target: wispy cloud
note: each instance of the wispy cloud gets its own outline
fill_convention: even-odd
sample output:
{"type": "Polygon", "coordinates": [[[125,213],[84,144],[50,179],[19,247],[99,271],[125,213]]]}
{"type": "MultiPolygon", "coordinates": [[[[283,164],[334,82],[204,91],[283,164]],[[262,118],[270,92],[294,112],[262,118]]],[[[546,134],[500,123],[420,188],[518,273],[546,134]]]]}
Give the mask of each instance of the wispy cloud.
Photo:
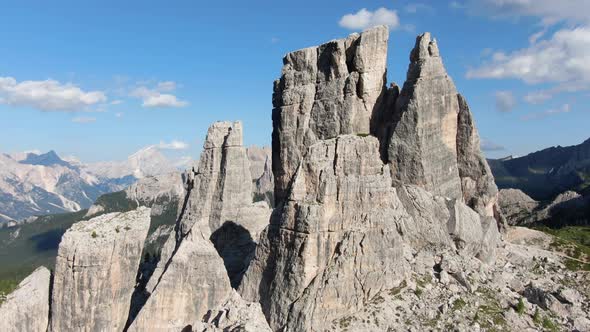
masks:
{"type": "Polygon", "coordinates": [[[174,141],[168,142],[161,141],[157,146],[159,149],[168,150],[185,150],[189,148],[189,144],[188,143],[177,140],[172,140],[174,141]]]}
{"type": "Polygon", "coordinates": [[[148,108],[166,108],[183,107],[188,105],[188,102],[179,99],[174,95],[169,92],[175,91],[177,87],[176,83],[171,81],[158,82],[155,87],[140,86],[133,89],[130,96],[142,99],[142,106],[148,108]]]}
{"type": "Polygon", "coordinates": [[[72,122],[77,123],[92,123],[96,122],[96,118],[92,117],[76,117],[72,119],[72,122]]]}
{"type": "Polygon", "coordinates": [[[526,121],[544,118],[550,116],[559,114],[568,113],[572,110],[569,104],[563,104],[561,107],[547,110],[543,112],[531,113],[526,115],[520,118],[524,121],[526,121]]]}
{"type": "Polygon", "coordinates": [[[510,112],[511,112],[516,105],[516,100],[511,91],[498,91],[495,93],[496,107],[497,111],[505,113],[510,112]]]}
{"type": "Polygon", "coordinates": [[[400,27],[400,22],[397,11],[381,7],[375,11],[370,11],[365,8],[363,8],[357,12],[345,15],[340,19],[339,24],[341,27],[352,30],[361,30],[380,25],[387,25],[392,29],[396,29],[400,27]]]}
{"type": "Polygon", "coordinates": [[[482,151],[490,152],[493,151],[501,151],[505,150],[505,147],[503,146],[486,139],[482,139],[480,145],[482,151]]]}
{"type": "Polygon", "coordinates": [[[87,111],[92,106],[105,102],[107,98],[104,92],[100,91],[85,91],[71,83],[63,84],[55,80],[31,81],[26,81],[18,82],[14,77],[0,77],[0,103],[22,107],[29,107],[43,111],[62,111],[66,112],[87,111]]]}

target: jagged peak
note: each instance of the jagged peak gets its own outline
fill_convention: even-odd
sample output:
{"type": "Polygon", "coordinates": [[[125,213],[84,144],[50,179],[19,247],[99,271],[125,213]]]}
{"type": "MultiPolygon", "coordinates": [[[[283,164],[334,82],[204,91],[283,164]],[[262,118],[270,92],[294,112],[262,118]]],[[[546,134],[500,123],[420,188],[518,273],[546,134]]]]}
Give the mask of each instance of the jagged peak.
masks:
{"type": "Polygon", "coordinates": [[[233,146],[243,146],[242,125],[241,121],[229,122],[231,121],[219,121],[212,124],[208,129],[207,136],[204,145],[205,149],[217,148],[233,146]]]}
{"type": "Polygon", "coordinates": [[[424,60],[431,57],[439,57],[440,55],[436,39],[432,37],[430,32],[426,32],[418,36],[417,35],[415,46],[410,55],[410,60],[413,62],[424,60]]]}

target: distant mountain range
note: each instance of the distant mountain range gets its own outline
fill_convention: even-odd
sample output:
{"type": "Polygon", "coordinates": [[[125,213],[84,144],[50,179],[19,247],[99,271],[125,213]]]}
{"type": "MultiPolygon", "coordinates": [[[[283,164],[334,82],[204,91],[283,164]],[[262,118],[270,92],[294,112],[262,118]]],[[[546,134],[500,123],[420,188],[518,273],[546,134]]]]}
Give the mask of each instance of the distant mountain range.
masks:
{"type": "Polygon", "coordinates": [[[488,162],[491,168],[499,188],[518,188],[536,200],[549,200],[566,191],[575,191],[583,195],[590,195],[590,139],[578,145],[565,147],[557,146],[538,151],[522,157],[514,158],[510,157],[499,159],[489,159],[488,162]]]}
{"type": "Polygon", "coordinates": [[[90,207],[97,198],[103,194],[122,190],[142,178],[176,171],[177,169],[160,151],[156,146],[150,146],[133,154],[123,161],[105,162],[86,164],[70,159],[61,158],[53,150],[43,154],[29,153],[0,154],[0,223],[12,220],[20,220],[33,216],[76,211],[90,207]]]}

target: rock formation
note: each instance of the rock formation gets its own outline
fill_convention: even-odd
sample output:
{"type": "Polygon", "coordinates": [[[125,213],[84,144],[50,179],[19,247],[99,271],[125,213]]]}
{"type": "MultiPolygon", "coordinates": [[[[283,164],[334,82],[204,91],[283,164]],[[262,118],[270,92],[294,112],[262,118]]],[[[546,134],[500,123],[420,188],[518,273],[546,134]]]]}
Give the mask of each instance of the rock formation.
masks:
{"type": "MultiPolygon", "coordinates": [[[[553,238],[535,231],[507,228],[503,242],[498,227],[503,211],[528,209],[528,203],[513,209],[498,208],[496,188],[487,163],[482,156],[472,113],[444,69],[436,42],[427,33],[417,38],[406,80],[401,92],[395,83],[386,89],[387,27],[378,27],[350,37],[286,54],[281,79],[275,82],[273,100],[273,155],[260,170],[261,156],[243,147],[241,122],[217,122],[209,128],[198,167],[183,174],[184,190],[174,229],[150,267],[138,265],[149,222],[149,209],[106,215],[76,224],[65,235],[59,250],[51,306],[50,330],[207,331],[286,331],[493,330],[533,330],[554,325],[568,329],[586,330],[590,329],[588,275],[565,269],[584,265],[583,256],[567,258],[568,251],[552,254],[553,238]],[[268,191],[273,191],[275,210],[267,205],[268,191]],[[248,158],[257,159],[253,168],[248,158]]],[[[144,192],[158,191],[159,183],[151,182],[145,187],[135,186],[126,194],[142,205],[144,192]]]]}
{"type": "Polygon", "coordinates": [[[273,165],[277,208],[266,231],[262,235],[255,256],[240,286],[240,291],[246,300],[259,301],[272,330],[311,331],[324,329],[325,323],[362,309],[378,292],[398,286],[412,269],[404,253],[425,251],[434,256],[435,248],[457,251],[493,264],[499,235],[493,213],[496,196],[495,187],[479,148],[479,141],[469,110],[443,68],[436,43],[426,34],[419,37],[412,53],[408,78],[399,96],[396,86],[386,89],[384,79],[388,29],[380,27],[344,39],[287,54],[281,79],[275,84],[273,120],[273,165]]]}
{"type": "Polygon", "coordinates": [[[552,227],[559,227],[571,225],[586,225],[590,224],[590,197],[581,195],[573,191],[567,191],[560,194],[551,201],[536,201],[518,189],[502,189],[499,193],[499,205],[502,212],[510,225],[528,225],[541,224],[552,227]]]}
{"type": "Polygon", "coordinates": [[[252,185],[248,157],[242,143],[242,128],[240,122],[216,122],[209,129],[197,171],[190,170],[186,175],[186,197],[180,209],[175,235],[169,237],[162,252],[161,259],[146,288],[149,297],[130,326],[129,331],[141,331],[147,329],[182,329],[197,322],[209,310],[221,305],[231,295],[231,284],[237,285],[253,253],[257,236],[268,223],[270,210],[265,202],[252,204],[252,185]]]}
{"type": "Polygon", "coordinates": [[[121,331],[126,323],[132,294],[134,290],[136,276],[150,222],[150,209],[143,207],[130,212],[106,214],[89,220],[76,223],[65,233],[60,244],[55,269],[53,284],[50,331],[121,331]]]}
{"type": "Polygon", "coordinates": [[[272,161],[271,156],[268,156],[265,163],[263,172],[259,178],[255,181],[254,186],[254,197],[255,201],[263,201],[267,202],[269,206],[274,206],[274,178],[272,172],[272,161]]]}
{"type": "Polygon", "coordinates": [[[22,331],[39,332],[45,332],[48,328],[50,285],[50,271],[44,267],[39,267],[19,284],[16,290],[10,294],[4,302],[0,306],[0,330],[6,332],[18,332],[22,331]]]}
{"type": "Polygon", "coordinates": [[[307,148],[317,141],[334,138],[341,134],[369,134],[371,130],[371,118],[383,92],[385,84],[388,32],[387,27],[379,27],[360,34],[354,34],[345,39],[332,41],[318,47],[307,48],[287,54],[283,60],[284,65],[281,78],[275,82],[273,97],[273,171],[275,178],[275,200],[281,203],[288,195],[288,187],[307,148]]]}

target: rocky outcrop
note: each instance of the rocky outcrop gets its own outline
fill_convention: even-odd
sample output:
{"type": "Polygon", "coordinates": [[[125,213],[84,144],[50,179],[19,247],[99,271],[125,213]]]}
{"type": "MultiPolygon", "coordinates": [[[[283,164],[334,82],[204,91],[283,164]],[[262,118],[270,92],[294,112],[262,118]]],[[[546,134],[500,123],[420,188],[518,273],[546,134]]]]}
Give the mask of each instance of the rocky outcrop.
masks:
{"type": "Polygon", "coordinates": [[[125,213],[112,213],[74,224],[63,236],[57,256],[53,284],[50,331],[121,331],[126,323],[140,259],[150,223],[150,209],[142,207],[136,210],[125,213]]]}
{"type": "Polygon", "coordinates": [[[254,201],[263,201],[267,202],[269,206],[274,206],[274,178],[272,172],[272,161],[271,156],[268,156],[264,165],[264,169],[262,175],[255,181],[254,186],[254,201]]]}
{"type": "Polygon", "coordinates": [[[261,177],[263,173],[267,163],[267,159],[272,157],[272,151],[270,146],[257,147],[259,146],[252,145],[246,149],[247,156],[250,163],[250,172],[252,177],[252,181],[255,181],[261,177]]]}
{"type": "Polygon", "coordinates": [[[287,54],[283,60],[284,64],[280,80],[275,81],[273,97],[273,171],[275,178],[275,199],[277,203],[283,201],[288,195],[288,188],[300,162],[309,147],[319,140],[334,138],[341,134],[369,134],[371,130],[371,119],[385,90],[387,47],[389,34],[387,27],[379,27],[359,34],[354,34],[344,39],[332,41],[318,47],[307,48],[287,54]]]}
{"type": "Polygon", "coordinates": [[[498,190],[496,186],[492,172],[480,149],[480,140],[472,114],[464,97],[458,94],[458,101],[459,107],[457,133],[457,162],[463,196],[463,200],[471,207],[480,214],[488,216],[494,216],[499,220],[497,213],[498,190]]]}
{"type": "Polygon", "coordinates": [[[48,326],[50,287],[50,271],[44,267],[39,267],[19,284],[16,290],[10,294],[0,306],[0,330],[6,332],[18,332],[22,331],[41,332],[45,332],[48,326]]]}
{"type": "Polygon", "coordinates": [[[480,214],[500,218],[494,213],[497,202],[497,189],[492,174],[480,149],[480,141],[473,117],[465,100],[457,91],[453,82],[446,72],[441,58],[436,40],[431,38],[429,32],[417,37],[416,45],[410,56],[410,65],[405,83],[395,104],[391,122],[385,124],[391,134],[387,143],[387,159],[391,165],[392,175],[397,183],[418,185],[437,195],[452,198],[461,199],[480,214]]]}
{"type": "Polygon", "coordinates": [[[147,298],[136,317],[131,317],[130,331],[142,331],[147,329],[178,330],[194,324],[210,310],[223,304],[231,294],[232,284],[236,287],[253,253],[258,235],[268,223],[270,209],[265,202],[252,203],[252,182],[246,150],[242,143],[242,128],[240,122],[216,122],[209,129],[197,170],[190,170],[185,176],[186,196],[180,209],[175,234],[169,237],[163,249],[160,260],[145,289],[147,298]]]}
{"type": "Polygon", "coordinates": [[[396,229],[396,220],[406,217],[392,187],[388,167],[383,165],[379,156],[379,142],[373,137],[363,138],[349,135],[319,142],[312,145],[295,174],[291,191],[283,209],[273,216],[271,224],[263,234],[255,257],[240,287],[241,294],[248,300],[259,300],[272,329],[308,330],[342,313],[361,309],[364,302],[384,287],[392,286],[404,273],[403,265],[399,264],[402,254],[401,238],[396,229]]]}
{"type": "Polygon", "coordinates": [[[247,332],[270,332],[272,331],[268,325],[258,303],[251,303],[244,301],[236,291],[232,291],[232,293],[227,301],[220,306],[207,312],[201,322],[197,322],[193,327],[193,331],[214,332],[236,331],[247,332]]]}
{"type": "Polygon", "coordinates": [[[181,172],[173,172],[160,175],[146,177],[138,181],[125,189],[126,199],[133,201],[139,206],[149,206],[151,209],[152,216],[158,216],[164,214],[168,206],[174,202],[180,201],[184,195],[181,172]]]}
{"type": "Polygon", "coordinates": [[[558,195],[556,198],[550,201],[539,202],[534,200],[519,189],[502,189],[499,193],[499,205],[502,212],[510,225],[521,225],[543,224],[552,227],[559,227],[571,225],[589,225],[590,219],[588,212],[590,212],[590,197],[582,196],[573,191],[567,191],[558,195]]]}
{"type": "Polygon", "coordinates": [[[390,138],[388,143],[387,154],[390,163],[393,178],[399,183],[420,185],[435,194],[451,198],[462,198],[461,184],[457,162],[457,136],[459,105],[456,88],[445,70],[436,41],[427,33],[418,37],[410,56],[410,63],[406,81],[396,102],[390,138]]]}
{"type": "Polygon", "coordinates": [[[419,37],[412,53],[408,79],[400,93],[395,85],[385,90],[383,76],[371,75],[371,113],[360,113],[355,103],[364,85],[355,80],[355,61],[377,60],[371,68],[384,74],[385,69],[378,60],[386,57],[386,28],[382,27],[314,48],[289,53],[285,58],[282,77],[275,85],[273,123],[273,167],[277,208],[268,227],[262,235],[254,257],[239,289],[245,300],[259,301],[272,330],[317,331],[326,329],[326,323],[360,311],[380,292],[397,287],[411,272],[416,262],[408,256],[417,255],[432,263],[429,269],[435,269],[434,257],[438,251],[451,251],[492,265],[500,238],[494,215],[495,187],[479,148],[479,140],[469,110],[446,73],[435,42],[426,34],[419,37]],[[371,45],[372,55],[362,52],[363,39],[371,45]],[[350,82],[358,83],[356,93],[351,93],[350,82]],[[308,93],[307,88],[314,88],[313,100],[308,93]]]}

